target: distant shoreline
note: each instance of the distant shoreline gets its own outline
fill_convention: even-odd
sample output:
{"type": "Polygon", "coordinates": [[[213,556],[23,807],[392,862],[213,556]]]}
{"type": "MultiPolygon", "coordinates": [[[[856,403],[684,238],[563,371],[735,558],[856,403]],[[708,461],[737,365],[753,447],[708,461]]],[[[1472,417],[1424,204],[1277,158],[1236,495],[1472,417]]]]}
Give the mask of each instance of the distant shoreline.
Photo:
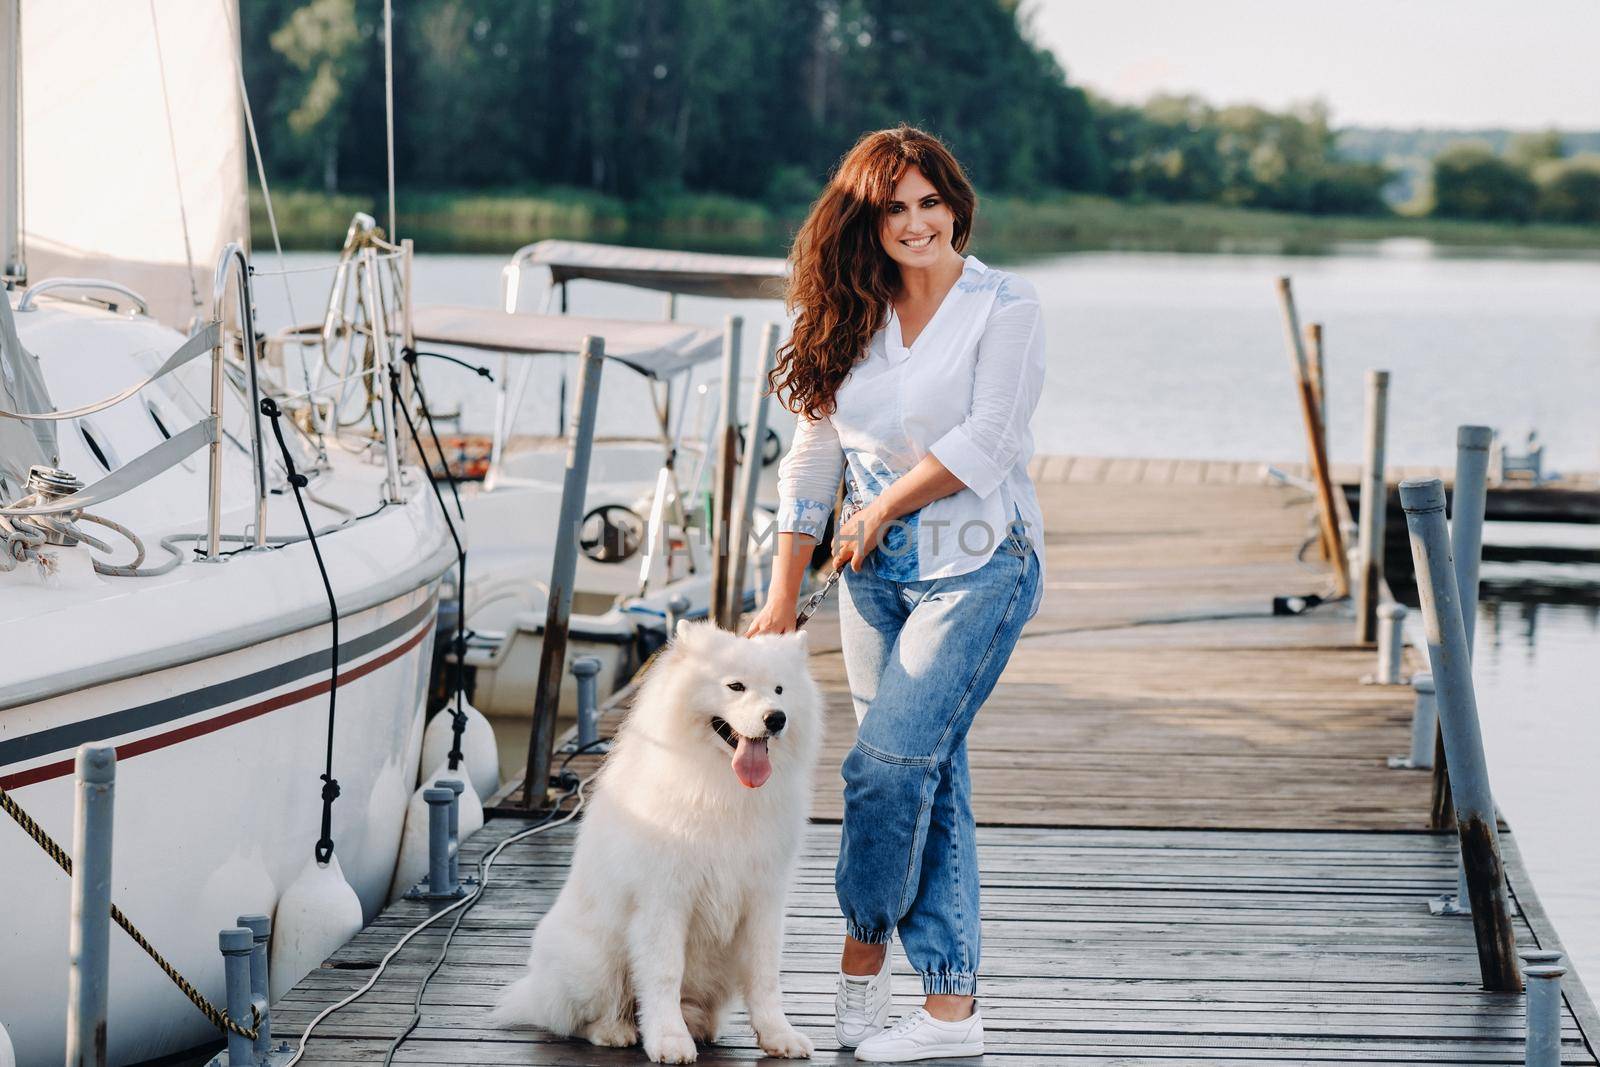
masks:
{"type": "MultiPolygon", "coordinates": [[[[1600,227],[1540,223],[1522,224],[1393,216],[1375,217],[1316,216],[1197,203],[1131,202],[1090,195],[1053,193],[1038,197],[994,196],[982,198],[976,237],[991,253],[1014,259],[1077,250],[1129,250],[1274,254],[1319,254],[1337,251],[1343,243],[1419,238],[1453,250],[1512,255],[1519,251],[1600,254],[1600,227]]],[[[537,192],[440,192],[399,194],[399,229],[425,253],[506,253],[525,243],[551,237],[781,256],[807,206],[783,208],[717,195],[681,194],[630,203],[582,190],[554,189],[537,192]]],[[[366,211],[383,221],[387,211],[379,198],[280,189],[274,193],[274,207],[285,249],[331,251],[338,247],[353,212],[366,211]]],[[[252,237],[256,247],[270,247],[271,237],[259,191],[252,190],[252,237]]]]}

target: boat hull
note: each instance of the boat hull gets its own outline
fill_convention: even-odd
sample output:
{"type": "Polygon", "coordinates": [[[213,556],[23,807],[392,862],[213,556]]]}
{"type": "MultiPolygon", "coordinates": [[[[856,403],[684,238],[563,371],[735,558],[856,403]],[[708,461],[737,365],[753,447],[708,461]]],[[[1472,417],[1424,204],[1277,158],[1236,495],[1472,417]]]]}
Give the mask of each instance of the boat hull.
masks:
{"type": "MultiPolygon", "coordinates": [[[[272,913],[278,897],[310,859],[319,834],[321,781],[328,733],[329,625],[321,624],[188,663],[55,696],[0,712],[0,783],[63,847],[70,850],[74,809],[73,752],[80,743],[113,744],[118,748],[112,895],[129,918],[213,1003],[223,1003],[223,973],[216,935],[244,913],[272,913]]],[[[420,756],[423,708],[439,593],[438,579],[342,619],[333,769],[343,791],[334,806],[333,833],[337,855],[369,918],[383,905],[420,756]]],[[[9,889],[0,922],[0,1011],[22,1063],[59,1062],[63,1053],[68,967],[69,879],[19,827],[0,824],[0,865],[9,889]]],[[[131,1063],[212,1040],[216,1032],[124,932],[111,931],[109,1036],[112,1063],[131,1063]]]]}

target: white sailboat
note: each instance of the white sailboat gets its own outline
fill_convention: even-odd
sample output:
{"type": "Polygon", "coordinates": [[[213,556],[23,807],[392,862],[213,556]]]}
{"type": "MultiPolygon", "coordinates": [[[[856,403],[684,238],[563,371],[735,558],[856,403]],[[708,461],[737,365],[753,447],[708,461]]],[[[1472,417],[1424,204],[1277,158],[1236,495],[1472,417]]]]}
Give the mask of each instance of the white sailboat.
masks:
{"type": "MultiPolygon", "coordinates": [[[[266,912],[312,857],[323,809],[321,776],[329,738],[330,608],[272,430],[255,402],[293,390],[255,363],[244,254],[228,244],[245,231],[244,149],[238,83],[236,14],[228,4],[101,4],[87,0],[8,0],[0,6],[0,237],[8,281],[0,310],[0,592],[0,785],[61,843],[71,842],[74,748],[89,741],[118,748],[113,899],[200,990],[219,1001],[223,982],[216,934],[243,913],[266,912]]],[[[339,611],[338,683],[332,766],[342,796],[331,807],[333,852],[369,917],[384,902],[416,773],[440,579],[456,558],[442,517],[421,472],[408,468],[381,402],[369,430],[317,437],[315,424],[284,425],[339,611]]],[[[0,915],[0,1016],[22,1064],[60,1062],[66,1032],[68,879],[19,828],[0,818],[0,867],[7,883],[0,915]]],[[[214,1039],[216,1032],[128,938],[113,930],[108,1031],[112,1063],[134,1062],[214,1039]]],[[[380,392],[396,343],[372,326],[373,364],[362,379],[380,392]]]]}

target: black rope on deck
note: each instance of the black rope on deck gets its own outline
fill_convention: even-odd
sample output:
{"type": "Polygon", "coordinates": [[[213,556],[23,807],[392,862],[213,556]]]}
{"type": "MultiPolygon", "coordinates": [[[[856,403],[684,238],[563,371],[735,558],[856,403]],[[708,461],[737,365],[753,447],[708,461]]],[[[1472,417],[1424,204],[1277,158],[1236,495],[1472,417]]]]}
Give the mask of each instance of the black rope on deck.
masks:
{"type": "Polygon", "coordinates": [[[330,651],[330,680],[325,768],[322,775],[320,836],[314,851],[318,864],[327,864],[335,852],[331,832],[332,803],[340,796],[340,786],[333,774],[333,765],[339,649],[339,613],[331,582],[301,490],[308,485],[308,479],[297,471],[280,424],[281,411],[273,399],[268,397],[260,400],[260,410],[269,420],[283,459],[288,477],[317,565],[329,605],[332,636],[330,651]]]}

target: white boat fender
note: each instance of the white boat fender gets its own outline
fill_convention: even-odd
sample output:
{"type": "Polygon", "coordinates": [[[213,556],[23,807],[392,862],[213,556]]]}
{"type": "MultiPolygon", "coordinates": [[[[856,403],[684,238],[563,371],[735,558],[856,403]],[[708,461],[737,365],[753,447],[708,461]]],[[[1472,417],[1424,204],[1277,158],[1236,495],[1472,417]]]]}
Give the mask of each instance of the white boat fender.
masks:
{"type": "MultiPolygon", "coordinates": [[[[487,801],[499,786],[499,760],[497,744],[492,726],[485,715],[463,699],[461,708],[466,720],[461,742],[463,764],[455,769],[456,776],[471,785],[480,801],[487,801]]],[[[434,715],[425,730],[420,767],[432,768],[447,762],[452,746],[455,715],[452,707],[447,706],[434,715]]]]}
{"type": "MultiPolygon", "coordinates": [[[[389,901],[397,900],[427,874],[429,865],[429,823],[428,806],[423,795],[425,790],[445,780],[461,780],[461,770],[450,771],[446,762],[440,762],[414,792],[408,805],[401,845],[389,894],[389,901]]],[[[474,789],[466,788],[459,794],[458,839],[464,841],[483,826],[484,820],[482,804],[474,789]]]]}
{"type": "Polygon", "coordinates": [[[16,1061],[14,1049],[3,1023],[0,1023],[0,1067],[16,1067],[16,1061]]]}
{"type": "Polygon", "coordinates": [[[344,876],[336,855],[331,855],[325,864],[314,857],[279,899],[273,919],[269,970],[271,999],[275,1002],[363,928],[363,912],[357,895],[344,876]]]}

